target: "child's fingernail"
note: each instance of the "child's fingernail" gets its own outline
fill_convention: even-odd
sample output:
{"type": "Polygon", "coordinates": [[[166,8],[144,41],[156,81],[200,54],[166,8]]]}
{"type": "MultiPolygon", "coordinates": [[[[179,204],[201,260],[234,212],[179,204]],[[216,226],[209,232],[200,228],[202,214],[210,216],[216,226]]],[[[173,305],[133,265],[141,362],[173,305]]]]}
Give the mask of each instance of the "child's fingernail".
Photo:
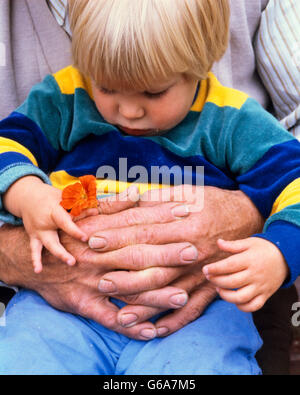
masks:
{"type": "Polygon", "coordinates": [[[83,236],[81,239],[82,242],[87,242],[88,241],[88,237],[87,236],[83,236]]]}
{"type": "Polygon", "coordinates": [[[69,259],[68,258],[67,263],[69,266],[74,266],[76,262],[74,259],[69,259]]]}
{"type": "Polygon", "coordinates": [[[206,277],[209,273],[209,269],[207,267],[203,267],[202,272],[203,270],[203,272],[206,277]]]}

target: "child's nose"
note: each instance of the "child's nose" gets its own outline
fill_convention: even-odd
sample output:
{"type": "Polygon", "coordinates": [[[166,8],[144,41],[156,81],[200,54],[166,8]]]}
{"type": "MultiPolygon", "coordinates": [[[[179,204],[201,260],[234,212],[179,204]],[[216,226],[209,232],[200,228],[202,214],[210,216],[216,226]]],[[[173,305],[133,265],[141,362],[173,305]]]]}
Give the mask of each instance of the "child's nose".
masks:
{"type": "Polygon", "coordinates": [[[145,111],[143,107],[138,103],[123,103],[119,105],[119,113],[125,118],[129,120],[139,119],[144,117],[145,113],[145,111]]]}

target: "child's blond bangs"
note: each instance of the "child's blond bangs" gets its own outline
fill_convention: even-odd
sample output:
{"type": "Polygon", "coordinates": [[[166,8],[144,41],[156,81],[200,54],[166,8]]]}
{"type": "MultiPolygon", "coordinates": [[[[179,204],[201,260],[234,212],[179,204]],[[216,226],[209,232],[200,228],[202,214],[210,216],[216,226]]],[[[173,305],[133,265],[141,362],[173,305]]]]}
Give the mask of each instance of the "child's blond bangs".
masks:
{"type": "Polygon", "coordinates": [[[143,90],[151,88],[153,83],[169,79],[178,73],[184,73],[200,80],[205,78],[213,63],[221,58],[227,48],[229,24],[229,9],[228,0],[69,0],[70,8],[71,27],[73,34],[72,44],[74,63],[84,75],[91,77],[96,83],[110,89],[136,89],[143,90]]]}

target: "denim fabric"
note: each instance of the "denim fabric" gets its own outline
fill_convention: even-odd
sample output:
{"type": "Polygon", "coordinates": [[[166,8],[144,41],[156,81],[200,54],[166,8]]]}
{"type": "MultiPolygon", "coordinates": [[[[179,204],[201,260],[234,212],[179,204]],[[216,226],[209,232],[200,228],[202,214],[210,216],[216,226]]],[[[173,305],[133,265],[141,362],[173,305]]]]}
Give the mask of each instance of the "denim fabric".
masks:
{"type": "Polygon", "coordinates": [[[135,374],[139,375],[196,374],[256,375],[261,373],[254,356],[261,345],[261,340],[253,323],[251,315],[241,312],[233,305],[221,300],[214,301],[201,317],[177,332],[165,338],[158,338],[148,342],[133,340],[105,328],[93,321],[54,309],[38,295],[32,291],[22,290],[11,300],[6,311],[6,326],[0,328],[0,374],[67,374],[120,375],[135,374]]]}

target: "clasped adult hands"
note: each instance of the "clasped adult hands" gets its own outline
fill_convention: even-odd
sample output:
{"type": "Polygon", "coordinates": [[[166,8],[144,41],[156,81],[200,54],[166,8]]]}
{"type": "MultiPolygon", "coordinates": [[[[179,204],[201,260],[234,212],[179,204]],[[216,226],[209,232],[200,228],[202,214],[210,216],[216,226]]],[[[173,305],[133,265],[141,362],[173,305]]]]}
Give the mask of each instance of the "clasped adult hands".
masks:
{"type": "Polygon", "coordinates": [[[217,248],[217,239],[222,235],[230,239],[238,235],[243,237],[259,229],[262,225],[262,221],[256,209],[246,196],[239,192],[231,192],[209,187],[205,188],[205,200],[202,187],[187,188],[182,194],[182,187],[152,191],[143,196],[138,207],[126,211],[113,218],[109,218],[109,229],[104,229],[90,237],[90,247],[102,253],[114,253],[114,258],[129,261],[133,266],[127,271],[115,271],[104,274],[99,283],[100,292],[119,298],[129,304],[118,312],[117,321],[124,328],[137,328],[141,323],[157,314],[170,309],[177,309],[161,318],[155,323],[155,331],[150,336],[165,336],[181,328],[201,315],[205,309],[217,295],[214,287],[207,282],[202,272],[203,265],[221,258],[222,254],[217,248]]]}

